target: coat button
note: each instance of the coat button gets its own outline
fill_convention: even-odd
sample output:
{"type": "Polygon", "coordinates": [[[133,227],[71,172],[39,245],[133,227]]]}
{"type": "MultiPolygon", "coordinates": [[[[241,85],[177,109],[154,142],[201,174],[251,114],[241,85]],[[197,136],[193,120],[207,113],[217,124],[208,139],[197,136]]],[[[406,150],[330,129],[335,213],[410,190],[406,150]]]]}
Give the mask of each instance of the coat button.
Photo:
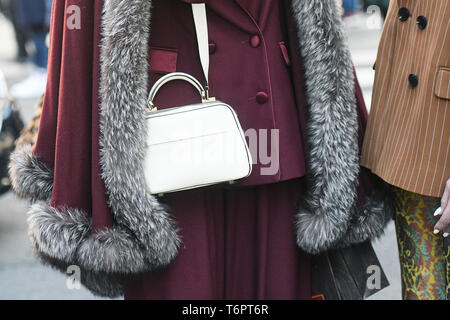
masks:
{"type": "Polygon", "coordinates": [[[210,42],[209,45],[209,52],[210,54],[214,54],[216,51],[217,46],[216,43],[212,42],[210,42]]]}
{"type": "Polygon", "coordinates": [[[267,93],[265,92],[258,92],[256,95],[256,101],[260,104],[264,104],[268,101],[269,97],[267,93]]]}
{"type": "Polygon", "coordinates": [[[410,86],[413,88],[417,87],[418,83],[418,76],[415,74],[410,74],[408,78],[410,86]]]}
{"type": "Polygon", "coordinates": [[[260,45],[261,41],[260,37],[257,35],[253,35],[250,39],[250,45],[255,48],[256,48],[260,45]]]}
{"type": "Polygon", "coordinates": [[[417,24],[419,28],[419,29],[424,30],[426,28],[427,24],[427,20],[425,16],[419,16],[417,19],[417,24]]]}
{"type": "Polygon", "coordinates": [[[410,15],[410,13],[408,9],[404,7],[401,7],[398,12],[398,16],[399,20],[403,22],[409,19],[410,15]]]}

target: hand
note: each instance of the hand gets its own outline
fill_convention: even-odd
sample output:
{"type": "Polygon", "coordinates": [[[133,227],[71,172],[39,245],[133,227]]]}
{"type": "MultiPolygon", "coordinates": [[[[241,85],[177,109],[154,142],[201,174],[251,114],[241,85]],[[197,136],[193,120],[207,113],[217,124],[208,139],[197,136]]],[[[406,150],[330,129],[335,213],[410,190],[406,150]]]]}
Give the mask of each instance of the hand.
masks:
{"type": "Polygon", "coordinates": [[[443,230],[444,234],[444,237],[447,237],[450,233],[450,179],[448,179],[445,188],[444,193],[441,199],[441,204],[440,208],[438,208],[434,214],[434,216],[441,216],[434,228],[434,233],[436,234],[443,230]]]}

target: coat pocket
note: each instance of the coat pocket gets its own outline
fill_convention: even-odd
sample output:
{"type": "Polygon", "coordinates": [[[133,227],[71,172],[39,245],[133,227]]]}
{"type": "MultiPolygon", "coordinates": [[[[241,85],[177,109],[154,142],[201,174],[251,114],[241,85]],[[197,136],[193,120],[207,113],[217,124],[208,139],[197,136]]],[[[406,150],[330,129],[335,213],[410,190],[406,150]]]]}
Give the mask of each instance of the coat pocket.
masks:
{"type": "Polygon", "coordinates": [[[445,99],[450,99],[450,67],[440,67],[439,70],[436,75],[435,84],[435,95],[440,98],[445,99]]]}
{"type": "Polygon", "coordinates": [[[176,72],[177,68],[177,61],[178,53],[176,49],[157,47],[151,47],[149,51],[149,56],[148,58],[149,62],[150,72],[156,73],[163,74],[174,72],[176,72]]]}
{"type": "Polygon", "coordinates": [[[279,42],[279,46],[281,51],[281,54],[285,63],[287,67],[290,67],[291,65],[291,61],[290,59],[288,50],[285,42],[284,41],[280,41],[282,42],[279,42]]]}

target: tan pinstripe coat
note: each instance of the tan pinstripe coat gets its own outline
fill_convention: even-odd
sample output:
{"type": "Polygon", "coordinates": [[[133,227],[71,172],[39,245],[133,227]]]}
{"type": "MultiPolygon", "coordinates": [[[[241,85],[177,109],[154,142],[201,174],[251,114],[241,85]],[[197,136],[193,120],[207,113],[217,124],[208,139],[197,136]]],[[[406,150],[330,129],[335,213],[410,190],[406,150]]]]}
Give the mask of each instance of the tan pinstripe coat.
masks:
{"type": "Polygon", "coordinates": [[[376,65],[376,71],[371,112],[365,138],[362,155],[362,164],[389,183],[406,190],[424,195],[438,197],[442,196],[446,180],[450,177],[450,32],[450,0],[391,0],[390,6],[380,42],[376,65]]]}

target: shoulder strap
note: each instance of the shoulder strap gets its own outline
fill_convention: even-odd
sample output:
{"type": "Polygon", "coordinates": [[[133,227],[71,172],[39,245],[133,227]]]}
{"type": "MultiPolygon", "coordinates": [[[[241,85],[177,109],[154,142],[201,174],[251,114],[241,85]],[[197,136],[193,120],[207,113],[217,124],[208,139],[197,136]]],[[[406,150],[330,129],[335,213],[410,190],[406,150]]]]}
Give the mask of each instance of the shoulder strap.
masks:
{"type": "Polygon", "coordinates": [[[193,15],[197,38],[200,60],[202,65],[203,71],[206,81],[206,88],[207,95],[209,90],[208,84],[209,68],[209,52],[208,29],[207,22],[206,7],[205,3],[193,3],[192,6],[193,15]]]}

